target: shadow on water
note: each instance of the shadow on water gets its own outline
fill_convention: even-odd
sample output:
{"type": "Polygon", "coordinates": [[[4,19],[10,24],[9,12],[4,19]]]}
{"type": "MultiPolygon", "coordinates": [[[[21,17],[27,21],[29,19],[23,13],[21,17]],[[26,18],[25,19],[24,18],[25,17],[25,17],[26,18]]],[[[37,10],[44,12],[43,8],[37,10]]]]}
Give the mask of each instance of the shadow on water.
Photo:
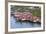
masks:
{"type": "Polygon", "coordinates": [[[11,28],[30,28],[37,27],[41,27],[41,24],[39,23],[33,23],[35,22],[24,20],[26,21],[20,21],[22,20],[17,21],[16,18],[15,19],[12,15],[10,20],[11,26],[11,28]]]}

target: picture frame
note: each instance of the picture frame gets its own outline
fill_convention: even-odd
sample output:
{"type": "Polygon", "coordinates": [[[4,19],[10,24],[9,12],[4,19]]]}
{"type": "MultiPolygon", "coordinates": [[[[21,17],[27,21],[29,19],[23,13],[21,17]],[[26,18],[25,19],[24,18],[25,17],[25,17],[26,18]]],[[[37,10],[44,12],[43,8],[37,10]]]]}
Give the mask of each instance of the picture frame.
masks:
{"type": "Polygon", "coordinates": [[[42,3],[43,2],[39,3],[40,2],[8,1],[8,6],[6,8],[8,7],[8,9],[7,10],[5,9],[6,11],[8,11],[8,12],[5,12],[6,15],[7,15],[7,16],[5,20],[6,23],[5,23],[5,25],[7,28],[6,28],[7,29],[6,32],[12,32],[12,33],[23,33],[23,32],[38,32],[38,31],[44,31],[45,30],[45,25],[44,24],[45,24],[45,3],[42,3]],[[42,15],[41,15],[41,28],[39,28],[37,27],[37,28],[28,28],[28,27],[27,28],[19,28],[17,29],[17,28],[14,29],[14,28],[12,29],[10,28],[10,15],[12,14],[10,12],[11,11],[11,4],[12,6],[16,6],[19,7],[19,6],[22,6],[22,7],[24,6],[27,7],[27,6],[30,6],[30,7],[38,7],[39,8],[40,7],[41,8],[41,13],[42,15]],[[7,23],[7,26],[6,26],[7,23]],[[8,20],[7,20],[8,19],[8,20]],[[7,22],[6,21],[7,21],[7,22]]]}

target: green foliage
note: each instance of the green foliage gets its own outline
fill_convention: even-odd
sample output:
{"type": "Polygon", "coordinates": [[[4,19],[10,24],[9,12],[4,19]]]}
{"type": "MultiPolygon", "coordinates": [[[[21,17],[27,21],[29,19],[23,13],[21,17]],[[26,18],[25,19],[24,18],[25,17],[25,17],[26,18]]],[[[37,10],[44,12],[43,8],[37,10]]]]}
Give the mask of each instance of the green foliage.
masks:
{"type": "Polygon", "coordinates": [[[25,6],[27,7],[23,6],[17,6],[13,5],[15,6],[11,5],[11,11],[16,12],[16,11],[21,12],[26,12],[24,11],[28,12],[26,11],[31,12],[32,12],[32,15],[35,16],[41,16],[41,8],[37,7],[33,7],[32,10],[30,7],[32,6],[25,6]]]}
{"type": "Polygon", "coordinates": [[[41,9],[39,8],[34,9],[36,10],[32,10],[32,15],[35,16],[41,16],[41,9]]]}
{"type": "Polygon", "coordinates": [[[30,11],[31,13],[31,8],[30,7],[20,6],[11,6],[11,11],[16,11],[21,12],[30,11]]]}

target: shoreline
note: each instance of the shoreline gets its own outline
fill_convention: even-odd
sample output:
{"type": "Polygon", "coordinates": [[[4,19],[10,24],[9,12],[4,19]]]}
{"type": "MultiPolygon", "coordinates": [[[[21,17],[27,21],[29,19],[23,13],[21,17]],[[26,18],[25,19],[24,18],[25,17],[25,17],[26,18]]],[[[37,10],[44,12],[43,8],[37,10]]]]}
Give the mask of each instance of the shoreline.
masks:
{"type": "Polygon", "coordinates": [[[29,21],[31,20],[27,20],[21,21],[23,20],[19,20],[16,22],[22,22],[29,23],[27,22],[31,23],[35,23],[40,24],[42,23],[38,21],[37,22],[29,21]]]}

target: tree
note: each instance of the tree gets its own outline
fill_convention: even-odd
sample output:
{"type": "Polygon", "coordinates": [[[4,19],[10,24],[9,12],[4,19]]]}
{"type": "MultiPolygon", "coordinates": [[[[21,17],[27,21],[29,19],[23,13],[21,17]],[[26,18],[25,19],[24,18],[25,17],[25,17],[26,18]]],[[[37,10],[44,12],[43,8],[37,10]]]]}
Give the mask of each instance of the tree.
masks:
{"type": "Polygon", "coordinates": [[[27,13],[27,11],[30,12],[31,12],[31,8],[28,6],[11,6],[11,11],[13,11],[24,12],[26,11],[27,13]]]}
{"type": "Polygon", "coordinates": [[[35,16],[41,16],[41,8],[34,8],[36,9],[32,10],[32,15],[35,16]]]}

